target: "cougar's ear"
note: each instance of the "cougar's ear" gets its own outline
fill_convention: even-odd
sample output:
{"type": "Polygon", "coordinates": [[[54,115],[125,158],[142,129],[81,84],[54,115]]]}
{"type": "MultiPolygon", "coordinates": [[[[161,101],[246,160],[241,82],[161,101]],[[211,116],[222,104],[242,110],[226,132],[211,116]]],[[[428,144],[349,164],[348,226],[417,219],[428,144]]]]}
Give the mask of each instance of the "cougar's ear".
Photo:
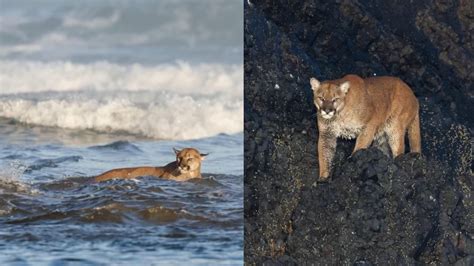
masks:
{"type": "Polygon", "coordinates": [[[344,94],[347,94],[348,90],[349,92],[350,85],[349,81],[346,81],[339,86],[341,90],[344,94]]]}
{"type": "Polygon", "coordinates": [[[200,154],[201,160],[205,160],[206,156],[210,155],[208,154],[210,153],[204,154],[200,153],[202,154],[200,154]]]}
{"type": "Polygon", "coordinates": [[[316,78],[312,77],[311,79],[310,77],[310,82],[312,90],[315,92],[319,89],[320,85],[320,83],[316,78]]]}
{"type": "Polygon", "coordinates": [[[181,151],[173,147],[173,151],[174,151],[176,155],[181,151]]]}

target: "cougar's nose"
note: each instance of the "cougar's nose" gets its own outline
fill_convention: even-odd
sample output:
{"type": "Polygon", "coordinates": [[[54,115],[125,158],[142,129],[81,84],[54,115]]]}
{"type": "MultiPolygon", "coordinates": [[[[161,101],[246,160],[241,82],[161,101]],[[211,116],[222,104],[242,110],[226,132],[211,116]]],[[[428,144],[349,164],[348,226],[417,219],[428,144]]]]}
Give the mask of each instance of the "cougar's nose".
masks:
{"type": "Polygon", "coordinates": [[[334,109],[330,108],[324,108],[326,109],[322,109],[322,113],[325,114],[329,114],[334,112],[334,109]]]}

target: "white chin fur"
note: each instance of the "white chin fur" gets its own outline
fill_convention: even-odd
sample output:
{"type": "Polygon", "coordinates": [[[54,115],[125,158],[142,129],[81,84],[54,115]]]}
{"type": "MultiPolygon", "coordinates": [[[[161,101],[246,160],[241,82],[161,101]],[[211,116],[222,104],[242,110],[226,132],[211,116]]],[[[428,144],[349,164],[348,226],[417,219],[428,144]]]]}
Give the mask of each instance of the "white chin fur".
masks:
{"type": "Polygon", "coordinates": [[[321,114],[324,119],[329,119],[333,117],[334,116],[334,112],[331,112],[327,113],[324,111],[322,111],[321,114]]]}

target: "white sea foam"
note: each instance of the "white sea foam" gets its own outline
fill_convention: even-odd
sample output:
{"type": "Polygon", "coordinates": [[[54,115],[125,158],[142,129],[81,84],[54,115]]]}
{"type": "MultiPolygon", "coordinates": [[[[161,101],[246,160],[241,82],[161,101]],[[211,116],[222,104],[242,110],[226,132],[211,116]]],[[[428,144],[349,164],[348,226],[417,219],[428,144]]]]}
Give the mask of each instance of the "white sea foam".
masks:
{"type": "Polygon", "coordinates": [[[201,64],[192,66],[184,62],[178,62],[174,64],[165,64],[153,66],[144,66],[139,64],[125,65],[113,64],[105,61],[86,64],[80,64],[60,61],[52,62],[26,61],[0,60],[0,94],[6,94],[24,92],[55,91],[67,91],[88,89],[101,90],[125,90],[136,91],[141,90],[164,91],[173,91],[181,93],[190,93],[211,94],[222,92],[234,96],[242,96],[243,76],[241,65],[201,64]]]}
{"type": "Polygon", "coordinates": [[[26,164],[25,166],[21,161],[17,161],[16,160],[12,161],[7,162],[9,163],[4,162],[0,163],[0,180],[3,182],[19,182],[22,175],[27,168],[26,164]]]}
{"type": "MultiPolygon", "coordinates": [[[[0,162],[0,192],[6,191],[11,192],[18,192],[26,194],[34,195],[39,193],[39,191],[30,187],[30,183],[26,181],[22,178],[24,171],[28,168],[25,164],[20,161],[13,160],[15,161],[4,161],[0,162]]],[[[0,208],[0,215],[8,214],[12,209],[8,206],[1,206],[5,208],[0,208]]]]}
{"type": "Polygon", "coordinates": [[[242,12],[235,12],[241,5],[239,0],[214,2],[204,6],[201,1],[134,1],[120,0],[108,1],[40,1],[16,0],[2,2],[0,18],[0,42],[0,116],[27,123],[73,129],[88,129],[107,132],[124,132],[162,139],[191,139],[205,137],[221,133],[236,133],[243,131],[243,75],[241,58],[242,28],[242,12]]]}
{"type": "Polygon", "coordinates": [[[106,62],[99,62],[88,64],[76,64],[68,62],[47,62],[0,61],[0,116],[14,119],[25,123],[73,129],[90,129],[105,132],[126,132],[159,139],[195,139],[223,133],[231,134],[243,131],[243,79],[242,66],[235,65],[203,64],[194,66],[184,63],[151,66],[135,65],[119,65],[106,62]]]}

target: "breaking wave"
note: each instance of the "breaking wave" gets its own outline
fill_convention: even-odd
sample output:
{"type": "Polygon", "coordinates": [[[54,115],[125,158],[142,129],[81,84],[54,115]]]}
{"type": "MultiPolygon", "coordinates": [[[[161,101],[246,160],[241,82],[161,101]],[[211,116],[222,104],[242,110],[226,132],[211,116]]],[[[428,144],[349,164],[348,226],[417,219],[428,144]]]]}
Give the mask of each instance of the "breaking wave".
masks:
{"type": "Polygon", "coordinates": [[[82,64],[67,62],[42,62],[0,61],[0,116],[13,119],[23,123],[72,129],[83,129],[104,132],[118,132],[144,136],[152,138],[180,140],[201,138],[223,133],[232,134],[243,131],[243,79],[242,66],[236,65],[210,64],[191,65],[183,62],[153,66],[133,65],[122,65],[105,62],[82,64]]]}

